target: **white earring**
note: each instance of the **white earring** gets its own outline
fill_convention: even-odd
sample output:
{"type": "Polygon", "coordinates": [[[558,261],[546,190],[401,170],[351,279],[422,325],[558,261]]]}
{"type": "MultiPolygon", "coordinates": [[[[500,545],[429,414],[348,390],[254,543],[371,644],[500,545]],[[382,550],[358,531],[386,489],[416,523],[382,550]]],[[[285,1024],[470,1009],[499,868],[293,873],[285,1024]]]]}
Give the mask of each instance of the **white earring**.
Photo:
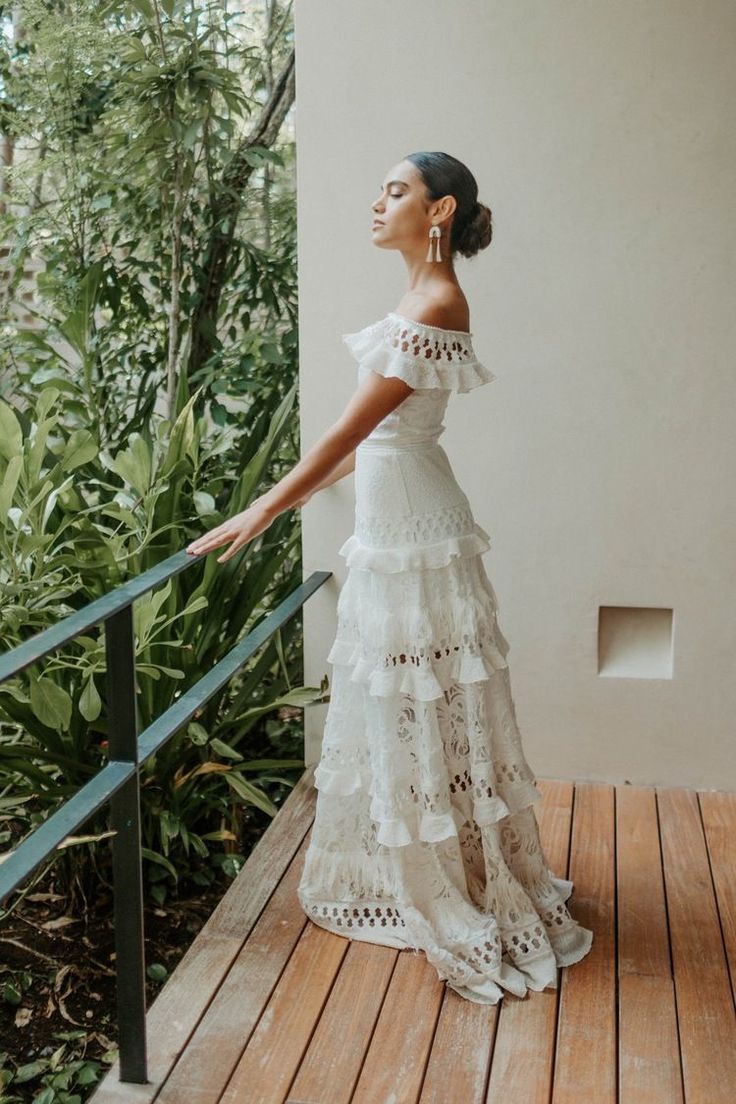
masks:
{"type": "Polygon", "coordinates": [[[429,244],[426,261],[431,261],[432,259],[433,239],[436,239],[436,254],[434,259],[441,262],[440,243],[441,231],[439,225],[433,225],[429,231],[429,244]]]}

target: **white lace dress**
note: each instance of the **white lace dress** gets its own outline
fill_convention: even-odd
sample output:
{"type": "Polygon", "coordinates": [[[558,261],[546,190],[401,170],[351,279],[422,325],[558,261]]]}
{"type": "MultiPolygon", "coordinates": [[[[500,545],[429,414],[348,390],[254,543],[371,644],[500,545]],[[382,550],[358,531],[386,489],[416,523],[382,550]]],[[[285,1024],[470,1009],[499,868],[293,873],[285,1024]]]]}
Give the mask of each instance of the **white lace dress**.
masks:
{"type": "Polygon", "coordinates": [[[509,646],[497,622],[498,602],[481,557],[490,547],[489,535],[477,524],[439,440],[450,392],[466,392],[496,378],[475,356],[470,334],[419,324],[393,313],[343,339],[358,362],[358,383],[370,372],[401,377],[415,389],[355,450],[355,530],[340,549],[349,569],[337,603],[337,633],[327,659],[334,667],[320,759],[315,772],[316,812],[298,891],[299,902],[309,919],[339,936],[423,952],[452,990],[475,1002],[495,1004],[507,990],[517,995],[557,985],[557,967],[573,964],[589,951],[594,934],[574,920],[565,904],[573,883],[553,874],[542,849],[533,805],[541,795],[523,751],[512,696],[507,658],[509,646]]]}

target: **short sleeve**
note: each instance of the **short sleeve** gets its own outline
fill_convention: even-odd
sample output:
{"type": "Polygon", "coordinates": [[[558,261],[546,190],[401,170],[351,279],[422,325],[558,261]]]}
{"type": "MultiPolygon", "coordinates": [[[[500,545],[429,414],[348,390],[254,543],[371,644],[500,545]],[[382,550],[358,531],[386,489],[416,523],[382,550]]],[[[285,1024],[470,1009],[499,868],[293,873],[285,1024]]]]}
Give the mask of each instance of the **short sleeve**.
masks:
{"type": "Polygon", "coordinates": [[[398,376],[415,389],[441,389],[460,392],[465,392],[496,379],[495,375],[476,358],[472,343],[472,334],[435,327],[407,319],[392,312],[384,318],[354,333],[341,335],[343,340],[359,363],[383,376],[398,376]]]}

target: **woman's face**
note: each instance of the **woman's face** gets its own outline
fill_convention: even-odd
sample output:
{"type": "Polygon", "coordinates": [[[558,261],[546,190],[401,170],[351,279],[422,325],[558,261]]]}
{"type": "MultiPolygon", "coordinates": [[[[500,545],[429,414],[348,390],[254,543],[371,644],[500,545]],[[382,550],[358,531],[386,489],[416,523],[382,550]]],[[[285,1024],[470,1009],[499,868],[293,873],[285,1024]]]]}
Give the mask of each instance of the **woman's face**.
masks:
{"type": "MultiPolygon", "coordinates": [[[[371,231],[374,244],[386,248],[409,250],[425,247],[429,228],[432,223],[432,215],[446,200],[429,204],[426,197],[426,189],[421,175],[411,161],[403,160],[390,169],[382,183],[380,195],[372,204],[374,219],[371,231]]],[[[443,222],[442,231],[447,230],[443,222]]]]}

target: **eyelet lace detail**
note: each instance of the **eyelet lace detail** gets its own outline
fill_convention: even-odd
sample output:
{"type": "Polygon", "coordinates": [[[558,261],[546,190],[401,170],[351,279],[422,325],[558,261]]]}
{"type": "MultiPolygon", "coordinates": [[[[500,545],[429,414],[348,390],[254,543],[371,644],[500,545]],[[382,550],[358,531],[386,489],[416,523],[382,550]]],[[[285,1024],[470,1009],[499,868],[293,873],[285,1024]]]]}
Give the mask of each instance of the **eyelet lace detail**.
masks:
{"type": "Polygon", "coordinates": [[[317,918],[323,919],[327,918],[330,924],[334,924],[336,928],[350,928],[355,927],[359,929],[380,929],[403,928],[405,924],[396,907],[378,905],[354,907],[342,907],[330,904],[314,904],[309,907],[310,914],[317,918]]]}
{"type": "Polygon", "coordinates": [[[386,548],[401,545],[419,545],[432,543],[475,531],[475,522],[470,506],[464,502],[426,513],[410,515],[366,517],[356,512],[354,533],[360,541],[372,547],[386,548]]]}
{"type": "Polygon", "coordinates": [[[455,364],[476,359],[470,335],[463,336],[460,331],[448,331],[403,319],[392,313],[387,316],[386,325],[386,336],[391,347],[421,359],[441,362],[447,364],[455,364]]]}
{"type": "Polygon", "coordinates": [[[342,335],[342,339],[359,363],[383,376],[398,376],[415,389],[438,389],[464,392],[495,379],[495,375],[476,358],[470,334],[425,326],[390,313],[382,319],[356,332],[342,335]]]}

